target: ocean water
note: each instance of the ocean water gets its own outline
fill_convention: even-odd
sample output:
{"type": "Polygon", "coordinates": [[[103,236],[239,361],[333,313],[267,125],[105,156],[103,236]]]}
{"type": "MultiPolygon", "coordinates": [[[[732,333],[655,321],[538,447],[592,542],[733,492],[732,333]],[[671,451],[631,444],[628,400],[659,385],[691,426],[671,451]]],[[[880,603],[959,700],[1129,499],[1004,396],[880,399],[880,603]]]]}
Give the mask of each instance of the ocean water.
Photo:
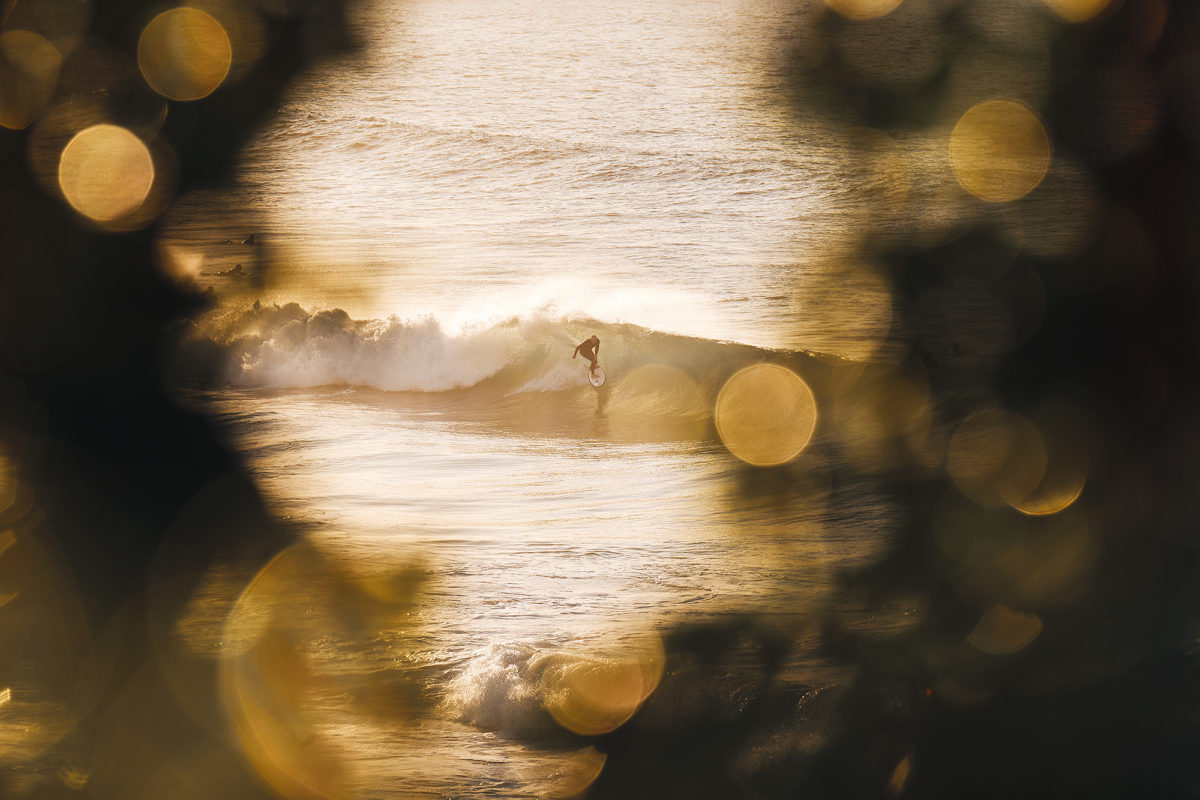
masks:
{"type": "Polygon", "coordinates": [[[801,307],[796,266],[842,250],[854,234],[855,201],[844,180],[851,165],[844,140],[791,110],[782,65],[794,46],[802,5],[770,2],[496,3],[457,1],[364,3],[356,20],[362,52],[302,79],[245,155],[237,192],[183,197],[167,223],[169,242],[188,250],[202,283],[255,299],[343,309],[358,319],[434,315],[447,329],[539,310],[772,347],[805,345],[797,332],[814,309],[801,307]],[[254,233],[259,246],[230,244],[254,233]],[[268,254],[272,270],[258,272],[268,254]]]}
{"type": "MultiPolygon", "coordinates": [[[[836,571],[868,561],[886,545],[896,511],[878,487],[845,483],[823,410],[851,356],[869,353],[887,331],[887,312],[812,279],[824,258],[849,246],[860,210],[844,187],[849,164],[844,143],[791,110],[781,72],[802,7],[767,0],[605,1],[382,0],[356,12],[362,52],[304,77],[247,151],[233,192],[183,197],[165,226],[164,251],[218,297],[218,308],[196,326],[195,337],[226,360],[224,385],[183,395],[229,430],[275,512],[302,525],[312,550],[356,578],[392,580],[390,613],[358,626],[322,617],[321,597],[299,555],[277,560],[249,586],[216,575],[180,629],[197,650],[229,645],[263,593],[286,608],[291,641],[304,640],[305,674],[325,675],[344,690],[309,692],[289,717],[337,754],[307,765],[318,781],[334,774],[354,797],[570,796],[603,769],[603,755],[586,743],[547,736],[554,687],[594,672],[625,687],[631,669],[644,676],[618,710],[633,712],[665,670],[659,638],[674,626],[742,614],[764,614],[787,632],[827,601],[836,571]],[[722,384],[740,368],[764,361],[786,365],[813,387],[819,409],[815,438],[795,462],[769,472],[740,462],[721,444],[712,409],[722,384]],[[394,682],[414,688],[421,700],[390,715],[368,714],[348,696],[394,682]],[[597,334],[609,381],[596,391],[571,348],[597,334]],[[241,597],[214,623],[218,596],[241,597]]],[[[842,678],[798,640],[786,673],[795,681],[823,685],[842,678]]],[[[287,747],[259,730],[260,772],[286,787],[287,747]]],[[[226,676],[253,729],[245,673],[226,676]]]]}

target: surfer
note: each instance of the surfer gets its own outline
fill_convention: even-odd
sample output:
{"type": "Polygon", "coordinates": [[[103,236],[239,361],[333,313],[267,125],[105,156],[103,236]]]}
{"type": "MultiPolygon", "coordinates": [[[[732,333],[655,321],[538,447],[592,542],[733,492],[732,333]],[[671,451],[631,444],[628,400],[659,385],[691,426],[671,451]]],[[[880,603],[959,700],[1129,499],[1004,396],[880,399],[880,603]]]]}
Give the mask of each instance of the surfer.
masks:
{"type": "Polygon", "coordinates": [[[598,353],[600,345],[600,340],[596,335],[592,335],[590,338],[580,343],[575,349],[572,356],[573,359],[580,354],[584,355],[590,362],[589,373],[593,372],[598,366],[598,353]]]}

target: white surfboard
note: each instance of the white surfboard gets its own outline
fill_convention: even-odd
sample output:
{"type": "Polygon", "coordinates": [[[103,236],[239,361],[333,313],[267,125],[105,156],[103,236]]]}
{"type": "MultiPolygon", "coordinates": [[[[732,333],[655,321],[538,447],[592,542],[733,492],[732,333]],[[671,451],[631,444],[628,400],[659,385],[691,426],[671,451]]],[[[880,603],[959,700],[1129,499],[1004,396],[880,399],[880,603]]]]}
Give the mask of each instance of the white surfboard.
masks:
{"type": "Polygon", "coordinates": [[[589,380],[593,386],[598,387],[604,384],[605,378],[605,374],[603,368],[598,365],[589,371],[589,380]]]}

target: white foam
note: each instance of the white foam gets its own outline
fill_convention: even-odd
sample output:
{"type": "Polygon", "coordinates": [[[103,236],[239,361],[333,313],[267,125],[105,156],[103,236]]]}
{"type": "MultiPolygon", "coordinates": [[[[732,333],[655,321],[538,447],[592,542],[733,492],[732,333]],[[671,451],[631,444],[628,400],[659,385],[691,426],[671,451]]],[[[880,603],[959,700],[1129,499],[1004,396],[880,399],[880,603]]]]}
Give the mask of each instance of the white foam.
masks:
{"type": "MultiPolygon", "coordinates": [[[[615,370],[609,377],[631,374],[637,366],[677,357],[678,346],[667,345],[664,351],[645,335],[650,332],[637,325],[621,326],[597,320],[576,321],[537,313],[488,324],[479,321],[450,330],[436,317],[355,320],[341,309],[310,312],[295,303],[263,305],[257,303],[251,308],[225,308],[198,322],[196,336],[206,336],[224,352],[228,365],[227,380],[248,387],[301,388],[336,385],[370,387],[386,391],[443,392],[477,386],[490,378],[495,395],[587,389],[587,360],[571,357],[571,348],[585,335],[596,332],[604,342],[601,361],[615,370]]],[[[688,341],[676,345],[691,347],[720,347],[722,343],[688,341]]],[[[652,384],[638,391],[671,391],[652,384]]]]}
{"type": "Polygon", "coordinates": [[[525,287],[492,290],[481,294],[458,298],[455,308],[444,313],[447,330],[456,332],[515,318],[561,322],[590,319],[612,324],[630,323],[660,331],[709,338],[730,338],[724,334],[733,333],[725,313],[713,298],[701,292],[666,286],[621,287],[586,278],[571,278],[541,282],[525,287]]]}
{"type": "Polygon", "coordinates": [[[315,313],[273,323],[259,318],[253,335],[231,338],[227,345],[237,364],[231,379],[245,385],[280,387],[308,387],[337,384],[370,386],[389,391],[440,391],[471,386],[497,373],[520,353],[526,341],[517,330],[499,327],[451,335],[444,331],[436,319],[354,321],[341,311],[315,313]]]}
{"type": "Polygon", "coordinates": [[[531,646],[517,644],[493,644],[469,662],[460,674],[448,683],[442,704],[444,713],[459,721],[489,730],[502,730],[514,733],[526,733],[547,727],[551,723],[542,701],[542,677],[546,664],[546,656],[531,646]]]}

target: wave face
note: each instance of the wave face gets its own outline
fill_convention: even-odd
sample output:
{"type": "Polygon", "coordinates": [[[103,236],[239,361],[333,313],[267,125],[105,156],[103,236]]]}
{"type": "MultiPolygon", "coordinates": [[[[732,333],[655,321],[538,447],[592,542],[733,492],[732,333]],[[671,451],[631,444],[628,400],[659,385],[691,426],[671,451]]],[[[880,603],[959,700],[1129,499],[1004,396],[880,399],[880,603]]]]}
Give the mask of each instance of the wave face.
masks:
{"type": "Polygon", "coordinates": [[[193,338],[218,351],[224,363],[224,377],[235,386],[272,388],[304,388],[341,385],[397,392],[476,392],[496,396],[589,389],[585,359],[570,357],[575,345],[594,333],[601,339],[600,360],[609,378],[605,388],[630,403],[685,417],[707,414],[712,396],[732,370],[745,363],[777,358],[782,355],[745,345],[656,332],[635,325],[532,315],[449,333],[436,318],[356,320],[340,309],[311,312],[296,304],[255,306],[214,312],[194,329],[193,338]]]}

